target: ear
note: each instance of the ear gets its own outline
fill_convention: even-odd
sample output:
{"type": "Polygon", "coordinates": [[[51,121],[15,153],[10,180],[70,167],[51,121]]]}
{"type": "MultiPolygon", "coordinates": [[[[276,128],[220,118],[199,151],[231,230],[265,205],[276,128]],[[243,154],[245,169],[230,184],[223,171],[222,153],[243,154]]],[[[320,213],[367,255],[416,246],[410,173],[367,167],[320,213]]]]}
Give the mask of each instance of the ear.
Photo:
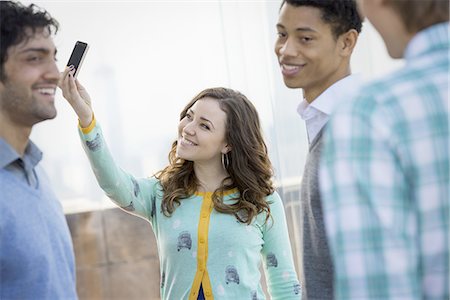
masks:
{"type": "Polygon", "coordinates": [[[224,154],[226,154],[231,151],[232,147],[230,145],[226,144],[222,149],[221,153],[222,152],[224,154]]]}
{"type": "Polygon", "coordinates": [[[359,33],[354,29],[352,29],[347,32],[342,34],[339,38],[339,49],[341,56],[345,57],[349,57],[352,53],[358,39],[359,33]]]}

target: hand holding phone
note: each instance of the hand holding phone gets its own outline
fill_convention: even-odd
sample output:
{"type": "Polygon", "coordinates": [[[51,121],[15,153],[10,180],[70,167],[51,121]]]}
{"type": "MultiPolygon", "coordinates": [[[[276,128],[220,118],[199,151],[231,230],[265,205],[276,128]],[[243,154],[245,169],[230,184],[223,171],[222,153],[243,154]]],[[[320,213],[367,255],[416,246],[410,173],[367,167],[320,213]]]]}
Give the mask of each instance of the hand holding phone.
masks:
{"type": "Polygon", "coordinates": [[[67,66],[74,66],[74,69],[66,68],[62,73],[58,84],[63,93],[63,97],[68,101],[76,113],[82,126],[88,126],[92,120],[93,112],[91,106],[91,102],[90,97],[86,89],[82,86],[80,82],[73,80],[79,72],[82,63],[88,49],[88,43],[77,41],[67,64],[67,66]],[[77,88],[74,89],[74,84],[77,88]],[[69,76],[71,73],[73,77],[69,76]]]}
{"type": "Polygon", "coordinates": [[[73,65],[75,67],[74,78],[76,78],[78,73],[80,69],[85,56],[89,47],[87,43],[79,41],[77,41],[67,64],[67,66],[73,65]]]}

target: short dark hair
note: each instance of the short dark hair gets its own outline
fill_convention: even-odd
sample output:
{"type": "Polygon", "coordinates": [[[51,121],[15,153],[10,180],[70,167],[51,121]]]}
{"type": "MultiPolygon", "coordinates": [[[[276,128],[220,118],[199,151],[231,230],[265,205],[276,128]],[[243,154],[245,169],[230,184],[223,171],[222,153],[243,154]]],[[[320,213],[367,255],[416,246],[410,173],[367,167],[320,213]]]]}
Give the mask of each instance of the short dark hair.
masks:
{"type": "Polygon", "coordinates": [[[286,3],[296,7],[303,6],[311,6],[320,9],[322,13],[322,20],[331,25],[333,34],[336,38],[352,29],[353,29],[360,33],[362,28],[362,18],[358,11],[356,1],[354,0],[282,0],[281,8],[286,3]]]}
{"type": "Polygon", "coordinates": [[[37,29],[47,29],[49,34],[56,33],[59,27],[59,23],[55,19],[51,17],[49,13],[43,9],[33,4],[25,6],[19,2],[9,1],[0,1],[0,29],[1,33],[0,38],[0,80],[4,80],[5,76],[4,69],[4,64],[7,59],[7,52],[10,47],[17,45],[26,40],[31,36],[28,30],[31,30],[31,34],[35,33],[37,29]]]}
{"type": "Polygon", "coordinates": [[[391,0],[387,2],[395,11],[400,17],[408,32],[414,34],[426,28],[439,23],[449,21],[449,0],[433,0],[421,1],[401,0],[403,1],[395,0],[396,1],[391,0]]]}

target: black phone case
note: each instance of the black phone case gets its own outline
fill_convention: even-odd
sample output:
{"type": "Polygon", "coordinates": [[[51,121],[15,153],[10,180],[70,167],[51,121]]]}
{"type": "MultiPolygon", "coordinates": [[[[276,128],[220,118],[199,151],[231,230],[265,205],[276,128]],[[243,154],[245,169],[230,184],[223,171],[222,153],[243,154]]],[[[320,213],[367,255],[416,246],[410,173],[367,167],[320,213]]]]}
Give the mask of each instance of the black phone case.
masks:
{"type": "Polygon", "coordinates": [[[74,65],[75,69],[74,77],[76,77],[86,54],[88,49],[88,44],[84,42],[78,41],[77,41],[67,64],[67,66],[74,65]]]}

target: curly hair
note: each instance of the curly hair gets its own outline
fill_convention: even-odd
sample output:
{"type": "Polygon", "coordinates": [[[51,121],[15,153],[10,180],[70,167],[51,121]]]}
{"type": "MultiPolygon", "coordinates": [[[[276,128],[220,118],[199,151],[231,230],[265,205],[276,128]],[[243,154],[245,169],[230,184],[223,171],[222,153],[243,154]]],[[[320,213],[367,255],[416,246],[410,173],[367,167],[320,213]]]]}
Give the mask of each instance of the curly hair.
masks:
{"type": "Polygon", "coordinates": [[[17,45],[31,37],[39,29],[46,29],[48,34],[57,33],[60,24],[47,12],[41,8],[33,4],[25,6],[18,2],[8,1],[0,1],[0,29],[1,33],[0,38],[0,81],[5,81],[4,64],[7,59],[7,52],[10,47],[17,45]]]}
{"type": "MultiPolygon", "coordinates": [[[[215,210],[221,213],[233,214],[239,222],[250,224],[255,216],[266,211],[266,222],[270,215],[270,207],[265,197],[275,192],[272,179],[273,175],[272,165],[268,156],[267,148],[263,138],[258,114],[254,106],[242,93],[226,88],[210,88],[201,92],[189,102],[180,114],[180,121],[186,116],[188,110],[198,101],[206,97],[215,99],[219,103],[220,108],[227,114],[225,139],[232,150],[227,154],[229,163],[226,167],[229,176],[222,181],[222,186],[213,192],[212,199],[215,210]],[[223,200],[224,191],[236,188],[239,192],[233,200],[234,204],[225,204],[223,200]]],[[[161,207],[164,214],[169,217],[177,207],[181,205],[181,200],[188,198],[196,192],[199,185],[194,172],[194,162],[182,159],[176,156],[177,141],[174,141],[169,156],[169,165],[157,173],[156,177],[160,180],[164,195],[161,207]]]]}
{"type": "Polygon", "coordinates": [[[360,33],[362,29],[362,18],[358,11],[356,1],[354,0],[282,0],[281,8],[286,3],[296,7],[305,6],[311,6],[320,9],[322,13],[322,20],[332,26],[332,31],[335,38],[339,37],[340,35],[353,29],[360,33]]]}

